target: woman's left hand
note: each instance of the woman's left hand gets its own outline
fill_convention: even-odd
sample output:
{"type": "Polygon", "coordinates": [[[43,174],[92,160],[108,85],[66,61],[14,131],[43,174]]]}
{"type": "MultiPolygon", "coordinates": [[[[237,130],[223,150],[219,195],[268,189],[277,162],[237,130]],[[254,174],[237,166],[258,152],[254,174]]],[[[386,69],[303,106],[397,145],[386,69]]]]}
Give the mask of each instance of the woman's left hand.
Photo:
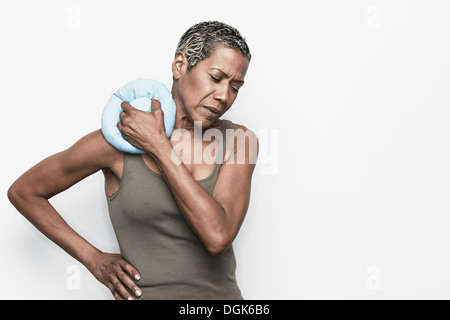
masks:
{"type": "Polygon", "coordinates": [[[152,153],[157,150],[159,145],[167,140],[168,140],[165,130],[164,119],[164,114],[161,108],[161,103],[156,99],[152,99],[151,112],[142,111],[131,106],[128,102],[124,101],[121,105],[123,111],[120,115],[122,121],[117,124],[118,128],[125,140],[126,140],[136,147],[147,153],[152,153]]]}

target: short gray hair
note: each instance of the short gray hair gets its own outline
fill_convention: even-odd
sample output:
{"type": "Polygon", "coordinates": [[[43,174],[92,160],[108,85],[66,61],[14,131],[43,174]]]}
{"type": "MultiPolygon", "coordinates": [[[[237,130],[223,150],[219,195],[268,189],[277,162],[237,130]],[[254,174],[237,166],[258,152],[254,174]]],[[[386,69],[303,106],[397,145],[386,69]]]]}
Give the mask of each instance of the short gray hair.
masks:
{"type": "Polygon", "coordinates": [[[217,45],[221,44],[226,47],[238,50],[250,61],[251,59],[251,54],[245,38],[244,39],[238,30],[224,23],[216,21],[200,22],[193,26],[184,33],[179,42],[176,52],[182,51],[187,58],[189,70],[196,66],[198,62],[202,61],[214,53],[217,45]]]}

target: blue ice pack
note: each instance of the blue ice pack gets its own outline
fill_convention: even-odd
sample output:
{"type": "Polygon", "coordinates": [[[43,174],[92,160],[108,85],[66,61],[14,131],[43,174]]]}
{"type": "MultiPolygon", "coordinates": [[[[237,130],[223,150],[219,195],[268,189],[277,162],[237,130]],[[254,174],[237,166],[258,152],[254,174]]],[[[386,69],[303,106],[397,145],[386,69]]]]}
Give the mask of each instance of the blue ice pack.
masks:
{"type": "Polygon", "coordinates": [[[134,108],[144,111],[151,112],[151,102],[154,97],[158,98],[161,104],[161,108],[164,114],[164,123],[167,137],[171,137],[172,132],[175,124],[176,106],[171,93],[164,84],[155,80],[140,78],[127,83],[117,90],[111,97],[104,108],[101,121],[101,130],[106,140],[113,146],[119,150],[127,153],[138,154],[146,153],[137,148],[124,139],[116,125],[121,121],[120,114],[123,110],[120,104],[124,101],[128,101],[134,108]]]}

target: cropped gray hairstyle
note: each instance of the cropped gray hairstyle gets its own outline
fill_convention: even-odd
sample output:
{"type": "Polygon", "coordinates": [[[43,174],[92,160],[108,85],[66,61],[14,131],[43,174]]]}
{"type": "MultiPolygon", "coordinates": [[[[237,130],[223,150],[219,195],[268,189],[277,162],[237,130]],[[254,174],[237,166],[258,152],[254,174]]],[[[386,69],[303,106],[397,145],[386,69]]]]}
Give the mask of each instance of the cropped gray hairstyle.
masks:
{"type": "Polygon", "coordinates": [[[193,26],[184,33],[179,42],[176,52],[182,51],[188,59],[188,69],[190,70],[197,65],[197,63],[209,57],[213,53],[217,45],[221,44],[226,47],[238,50],[250,61],[251,59],[251,54],[245,38],[244,39],[238,30],[224,23],[216,21],[200,22],[193,26]]]}

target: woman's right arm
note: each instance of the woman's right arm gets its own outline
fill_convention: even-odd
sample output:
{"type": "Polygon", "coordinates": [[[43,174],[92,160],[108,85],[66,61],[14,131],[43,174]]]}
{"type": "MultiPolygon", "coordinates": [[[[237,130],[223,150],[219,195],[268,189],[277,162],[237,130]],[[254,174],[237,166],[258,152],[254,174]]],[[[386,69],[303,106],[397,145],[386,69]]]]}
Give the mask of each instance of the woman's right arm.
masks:
{"type": "Polygon", "coordinates": [[[103,253],[92,245],[70,227],[53,207],[48,200],[57,194],[65,190],[90,175],[101,170],[109,170],[122,154],[110,145],[104,138],[99,129],[81,139],[68,149],[47,158],[36,165],[26,172],[13,183],[8,191],[8,197],[17,210],[39,230],[73,257],[79,261],[101,282],[109,288],[116,299],[133,299],[124,285],[138,296],[140,291],[130,277],[139,278],[139,273],[119,255],[103,253]]]}

